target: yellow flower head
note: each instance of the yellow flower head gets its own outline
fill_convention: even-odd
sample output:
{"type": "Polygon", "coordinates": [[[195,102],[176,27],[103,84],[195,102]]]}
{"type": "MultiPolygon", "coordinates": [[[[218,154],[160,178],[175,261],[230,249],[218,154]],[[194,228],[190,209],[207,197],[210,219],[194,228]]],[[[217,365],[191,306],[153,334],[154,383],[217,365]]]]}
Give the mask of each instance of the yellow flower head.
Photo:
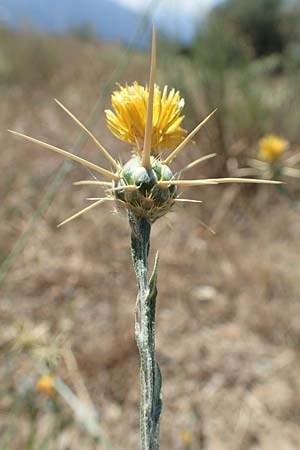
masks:
{"type": "MultiPolygon", "coordinates": [[[[114,111],[106,110],[107,125],[112,133],[120,139],[134,145],[139,154],[142,150],[145,134],[149,91],[148,87],[144,87],[135,82],[131,85],[119,86],[119,90],[112,93],[112,104],[114,111]]],[[[184,129],[180,126],[184,117],[181,113],[184,106],[184,99],[180,97],[179,92],[172,88],[168,93],[168,86],[164,87],[163,92],[155,83],[154,90],[153,113],[151,141],[151,153],[155,154],[164,149],[173,149],[183,140],[186,133],[184,129]]]]}
{"type": "Polygon", "coordinates": [[[288,145],[288,141],[277,136],[278,135],[269,134],[262,138],[259,142],[260,149],[259,152],[261,159],[270,163],[277,161],[285,151],[288,145]]]}
{"type": "Polygon", "coordinates": [[[191,445],[193,441],[193,437],[191,431],[187,429],[183,429],[181,432],[181,437],[183,442],[185,446],[189,446],[191,445]]]}
{"type": "Polygon", "coordinates": [[[52,376],[48,374],[44,374],[38,379],[36,385],[36,389],[40,392],[48,396],[48,397],[52,397],[54,395],[55,391],[55,387],[54,380],[53,376],[52,376]]]}

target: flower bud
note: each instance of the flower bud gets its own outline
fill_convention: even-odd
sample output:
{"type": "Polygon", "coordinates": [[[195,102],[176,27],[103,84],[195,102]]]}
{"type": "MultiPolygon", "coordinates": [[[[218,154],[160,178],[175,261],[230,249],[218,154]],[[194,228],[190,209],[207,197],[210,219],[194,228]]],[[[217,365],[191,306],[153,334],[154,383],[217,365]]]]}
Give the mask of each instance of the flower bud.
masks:
{"type": "Polygon", "coordinates": [[[124,166],[121,173],[121,178],[118,182],[114,182],[113,185],[116,198],[126,203],[126,208],[131,211],[138,217],[144,217],[153,222],[168,212],[174,203],[177,195],[177,191],[176,186],[172,185],[165,187],[158,186],[160,181],[168,181],[173,179],[173,175],[169,167],[163,164],[155,157],[151,156],[151,169],[147,169],[142,166],[141,156],[137,155],[131,158],[124,166]],[[133,187],[126,189],[125,186],[133,187]]]}

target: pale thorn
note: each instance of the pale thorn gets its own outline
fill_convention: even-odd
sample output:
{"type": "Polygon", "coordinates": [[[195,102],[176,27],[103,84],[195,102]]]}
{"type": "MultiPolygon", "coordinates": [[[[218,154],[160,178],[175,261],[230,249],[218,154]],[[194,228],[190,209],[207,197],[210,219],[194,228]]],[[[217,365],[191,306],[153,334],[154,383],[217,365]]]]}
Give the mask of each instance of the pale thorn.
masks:
{"type": "Polygon", "coordinates": [[[61,227],[62,226],[76,218],[80,216],[86,212],[92,209],[100,204],[106,200],[108,200],[108,198],[102,198],[100,199],[91,205],[88,205],[90,206],[84,208],[70,217],[65,220],[59,224],[58,223],[57,228],[61,227]]]}
{"type": "Polygon", "coordinates": [[[166,188],[171,185],[187,186],[200,185],[214,185],[218,184],[217,182],[209,180],[204,179],[202,180],[175,180],[163,181],[159,181],[158,180],[157,185],[162,188],[166,188]],[[192,185],[191,183],[192,181],[192,185]]]}
{"type": "Polygon", "coordinates": [[[92,170],[102,174],[103,175],[114,180],[119,180],[120,177],[113,173],[94,164],[73,154],[69,152],[49,144],[18,132],[11,130],[7,130],[11,133],[43,147],[60,154],[85,166],[92,170]]]}
{"type": "Polygon", "coordinates": [[[232,178],[228,177],[230,178],[221,178],[211,179],[211,181],[215,181],[217,184],[232,183],[241,183],[252,184],[250,183],[257,184],[285,184],[281,181],[273,180],[267,180],[251,178],[238,178],[234,177],[232,178]]]}
{"type": "Polygon", "coordinates": [[[106,197],[102,198],[96,197],[90,197],[86,198],[86,200],[91,201],[106,200],[111,201],[115,201],[115,198],[111,197],[106,197]]]}
{"type": "Polygon", "coordinates": [[[181,202],[196,203],[202,203],[204,202],[200,200],[188,199],[183,198],[182,198],[175,199],[175,202],[181,202]]]}
{"type": "Polygon", "coordinates": [[[127,185],[121,186],[114,188],[110,187],[112,186],[112,183],[103,181],[86,180],[83,180],[75,182],[74,181],[73,185],[97,185],[106,187],[111,188],[107,190],[111,191],[126,190],[132,192],[139,190],[137,189],[139,188],[135,185],[127,185]]]}
{"type": "Polygon", "coordinates": [[[297,153],[293,155],[286,158],[285,159],[285,163],[287,164],[294,165],[300,162],[300,152],[297,152],[297,153]]]}
{"type": "Polygon", "coordinates": [[[113,183],[109,182],[94,180],[82,180],[80,181],[74,182],[73,185],[95,185],[111,187],[113,183]]]}
{"type": "Polygon", "coordinates": [[[287,167],[283,167],[283,173],[288,176],[291,177],[296,178],[300,178],[300,170],[293,168],[287,167]]]}
{"type": "Polygon", "coordinates": [[[202,221],[199,218],[198,220],[199,222],[204,229],[208,230],[211,234],[216,235],[216,232],[206,224],[202,221]]]}
{"type": "Polygon", "coordinates": [[[251,166],[261,170],[269,166],[269,164],[267,162],[259,160],[252,158],[253,159],[248,159],[248,162],[251,166]]]}
{"type": "Polygon", "coordinates": [[[120,167],[117,162],[102,145],[90,130],[65,106],[57,99],[54,99],[55,102],[77,123],[94,142],[96,145],[100,150],[108,161],[112,164],[117,171],[119,171],[120,167]]]}
{"type": "Polygon", "coordinates": [[[216,153],[213,153],[205,155],[204,156],[197,159],[190,163],[182,169],[178,171],[178,173],[182,173],[194,167],[200,163],[201,163],[216,156],[216,153]]]}
{"type": "Polygon", "coordinates": [[[215,184],[234,183],[243,183],[250,184],[248,183],[261,184],[283,184],[279,181],[268,180],[240,178],[217,178],[215,179],[192,180],[176,180],[164,181],[158,182],[158,185],[164,186],[171,185],[185,186],[189,187],[203,185],[215,184]]]}
{"type": "Polygon", "coordinates": [[[192,130],[189,134],[173,151],[162,163],[165,164],[169,164],[184,148],[191,140],[195,135],[206,123],[217,110],[218,109],[215,109],[199,124],[192,130]]]}
{"type": "Polygon", "coordinates": [[[142,157],[142,161],[141,165],[147,169],[151,169],[151,162],[150,157],[151,151],[151,147],[153,120],[153,115],[154,93],[155,74],[156,68],[156,35],[155,28],[153,25],[152,32],[152,38],[151,61],[149,83],[149,91],[147,112],[146,121],[145,134],[143,146],[142,157]]]}
{"type": "Polygon", "coordinates": [[[126,205],[126,202],[122,200],[117,198],[113,198],[114,201],[117,202],[121,203],[123,206],[126,205]]]}
{"type": "Polygon", "coordinates": [[[111,188],[110,191],[115,192],[113,191],[125,190],[130,192],[134,192],[138,191],[138,187],[135,185],[126,185],[124,186],[117,187],[115,188],[111,188]]]}
{"type": "Polygon", "coordinates": [[[235,173],[238,177],[242,177],[257,176],[258,172],[259,169],[255,169],[254,167],[252,168],[241,168],[234,171],[235,173]]]}

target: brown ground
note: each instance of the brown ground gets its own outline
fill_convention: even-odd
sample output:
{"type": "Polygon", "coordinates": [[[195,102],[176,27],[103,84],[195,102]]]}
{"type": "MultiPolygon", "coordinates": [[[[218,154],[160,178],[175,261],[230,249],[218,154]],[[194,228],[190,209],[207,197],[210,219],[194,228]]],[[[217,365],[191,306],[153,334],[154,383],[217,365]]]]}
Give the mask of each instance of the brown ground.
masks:
{"type": "MultiPolygon", "coordinates": [[[[152,254],[160,248],[160,261],[157,330],[157,353],[163,376],[164,410],[162,424],[162,449],[248,450],[300,450],[299,303],[300,274],[299,270],[300,238],[299,215],[273,188],[265,187],[234,190],[220,186],[190,190],[187,195],[205,200],[203,205],[180,206],[166,219],[162,219],[153,226],[152,254]],[[201,227],[201,219],[215,227],[215,237],[201,227]],[[233,199],[229,206],[226,201],[231,194],[233,199]]],[[[2,398],[0,405],[0,447],[16,450],[36,447],[24,444],[29,428],[28,414],[22,411],[22,417],[7,416],[11,406],[10,397],[28,376],[36,376],[40,368],[29,352],[14,353],[7,350],[7,342],[18,341],[20,322],[30,332],[41,333],[50,345],[72,346],[79,368],[80,375],[101,415],[101,423],[108,438],[121,450],[137,448],[138,430],[138,362],[133,330],[133,314],[136,290],[129,250],[129,228],[124,214],[111,214],[112,206],[104,206],[60,229],[56,228],[57,223],[83,206],[85,197],[100,193],[97,189],[73,187],[72,182],[89,176],[86,170],[76,166],[64,181],[47,213],[40,220],[1,288],[0,316],[2,320],[1,386],[2,398]],[[17,421],[19,432],[6,438],[4,421],[17,421]]],[[[96,87],[107,80],[107,70],[113,68],[114,60],[108,48],[102,52],[102,58],[90,72],[86,70],[95,55],[95,48],[86,44],[82,65],[66,66],[66,71],[60,70],[46,87],[18,83],[1,86],[0,120],[2,129],[13,128],[68,148],[76,138],[77,129],[51,101],[53,95],[60,98],[83,120],[94,105],[96,87]]],[[[60,157],[20,141],[3,131],[0,135],[1,147],[1,234],[0,253],[4,259],[40,204],[61,161],[60,157]]],[[[72,424],[53,438],[53,449],[99,448],[72,424]]],[[[130,156],[128,147],[122,145],[106,131],[102,114],[96,133],[113,153],[122,152],[123,161],[130,156]]],[[[42,408],[36,420],[40,431],[50,423],[51,413],[42,408]]],[[[82,154],[92,160],[104,163],[92,144],[84,145],[82,154]]],[[[74,381],[62,360],[55,371],[72,387],[74,381]]],[[[145,73],[145,62],[139,54],[135,59],[142,81],[145,73]]],[[[121,80],[133,79],[129,68],[121,80]]]]}

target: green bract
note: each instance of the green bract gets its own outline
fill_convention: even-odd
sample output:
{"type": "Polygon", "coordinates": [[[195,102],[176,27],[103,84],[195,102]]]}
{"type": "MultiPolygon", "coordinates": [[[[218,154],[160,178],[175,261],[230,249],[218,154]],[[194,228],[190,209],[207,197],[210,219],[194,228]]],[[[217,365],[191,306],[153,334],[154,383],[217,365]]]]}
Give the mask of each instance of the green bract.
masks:
{"type": "Polygon", "coordinates": [[[166,187],[160,187],[158,181],[168,181],[175,178],[174,177],[169,167],[163,164],[155,157],[151,156],[151,169],[147,169],[143,167],[139,156],[134,156],[124,165],[120,175],[122,179],[113,182],[114,193],[116,198],[126,203],[126,208],[132,211],[136,217],[143,217],[152,222],[167,213],[174,203],[177,195],[177,188],[173,185],[166,187]],[[126,189],[125,186],[133,186],[132,191],[130,188],[126,189]],[[137,189],[133,190],[135,185],[137,189]]]}

